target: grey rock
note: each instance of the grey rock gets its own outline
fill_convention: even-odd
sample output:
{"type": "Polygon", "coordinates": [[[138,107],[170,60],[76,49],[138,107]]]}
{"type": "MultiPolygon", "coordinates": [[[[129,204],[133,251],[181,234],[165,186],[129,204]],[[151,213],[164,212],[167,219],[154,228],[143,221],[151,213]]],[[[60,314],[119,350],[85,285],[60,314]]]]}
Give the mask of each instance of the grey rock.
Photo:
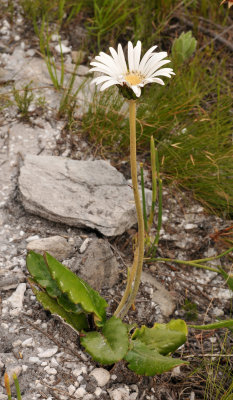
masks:
{"type": "Polygon", "coordinates": [[[45,252],[47,252],[60,261],[62,261],[67,258],[71,257],[75,250],[68,242],[64,237],[58,236],[53,236],[45,238],[34,240],[28,243],[27,248],[27,250],[31,250],[39,253],[42,254],[45,252]]]}
{"type": "Polygon", "coordinates": [[[49,358],[56,354],[58,350],[58,348],[56,345],[55,347],[40,351],[38,354],[38,357],[43,358],[49,358]]]}
{"type": "MultiPolygon", "coordinates": [[[[19,180],[19,187],[23,204],[26,210],[43,217],[56,222],[61,222],[71,226],[82,227],[88,227],[97,230],[107,236],[115,236],[123,233],[137,222],[133,196],[133,191],[129,186],[121,173],[120,173],[107,162],[102,160],[90,161],[80,161],[48,156],[38,156],[28,155],[25,159],[24,165],[21,169],[19,180]]],[[[147,203],[150,203],[151,191],[146,192],[147,203]]]]}
{"type": "Polygon", "coordinates": [[[101,239],[92,240],[87,249],[78,270],[78,275],[83,279],[89,283],[95,290],[99,290],[104,287],[107,288],[111,288],[118,281],[119,277],[119,266],[117,261],[111,249],[110,245],[107,240],[101,239]]]}
{"type": "Polygon", "coordinates": [[[120,387],[116,389],[112,390],[109,391],[110,397],[111,400],[129,400],[129,388],[125,386],[126,387],[120,387]]]}
{"type": "Polygon", "coordinates": [[[168,317],[173,314],[174,311],[176,307],[175,300],[169,291],[165,289],[165,287],[158,282],[152,275],[143,271],[142,274],[141,279],[144,284],[149,284],[155,289],[151,297],[153,301],[159,305],[161,312],[163,316],[168,317]]]}
{"type": "Polygon", "coordinates": [[[101,387],[105,386],[109,381],[110,379],[110,375],[109,371],[103,368],[96,368],[89,374],[92,376],[96,379],[98,386],[101,387]]]}
{"type": "Polygon", "coordinates": [[[21,310],[23,306],[24,295],[26,288],[26,284],[24,283],[20,283],[15,291],[6,301],[6,303],[10,305],[13,309],[14,308],[21,310]]]}

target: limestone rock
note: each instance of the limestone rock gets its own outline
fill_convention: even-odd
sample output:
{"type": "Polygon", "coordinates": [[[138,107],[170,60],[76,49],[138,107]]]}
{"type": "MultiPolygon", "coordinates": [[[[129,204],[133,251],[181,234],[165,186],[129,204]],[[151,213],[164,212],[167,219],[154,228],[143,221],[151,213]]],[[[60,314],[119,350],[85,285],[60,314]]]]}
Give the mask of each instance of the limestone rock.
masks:
{"type": "Polygon", "coordinates": [[[175,300],[172,296],[170,292],[160,283],[150,274],[143,271],[142,274],[141,279],[143,283],[151,284],[154,289],[152,296],[152,300],[159,305],[161,312],[163,316],[168,317],[174,313],[176,306],[175,300]]]}
{"type": "MultiPolygon", "coordinates": [[[[22,201],[25,209],[34,214],[39,215],[52,221],[64,223],[71,226],[82,227],[88,227],[97,230],[107,236],[115,236],[121,234],[131,227],[137,222],[133,196],[133,190],[129,186],[123,175],[119,172],[107,162],[103,160],[89,161],[82,161],[74,160],[52,156],[38,156],[28,155],[25,159],[24,165],[21,169],[19,180],[19,187],[22,201]]],[[[151,191],[146,191],[147,203],[150,203],[151,191]]]]}
{"type": "Polygon", "coordinates": [[[109,381],[110,379],[110,375],[109,371],[103,368],[96,368],[89,374],[92,376],[96,379],[98,386],[101,387],[105,386],[109,381]]]}
{"type": "Polygon", "coordinates": [[[20,283],[15,291],[6,301],[7,304],[10,304],[11,307],[14,308],[21,310],[23,306],[24,294],[26,290],[26,284],[24,283],[20,283]]]}
{"type": "Polygon", "coordinates": [[[52,236],[46,238],[34,240],[28,243],[27,248],[27,250],[32,250],[41,254],[45,252],[47,252],[60,261],[62,261],[67,258],[71,257],[75,250],[68,242],[64,237],[58,236],[52,236]]]}
{"type": "Polygon", "coordinates": [[[83,262],[79,265],[78,275],[83,279],[89,283],[95,290],[99,290],[104,287],[107,288],[111,288],[118,281],[119,275],[119,270],[118,263],[111,249],[109,242],[105,240],[101,239],[92,240],[87,249],[83,258],[83,262]]]}

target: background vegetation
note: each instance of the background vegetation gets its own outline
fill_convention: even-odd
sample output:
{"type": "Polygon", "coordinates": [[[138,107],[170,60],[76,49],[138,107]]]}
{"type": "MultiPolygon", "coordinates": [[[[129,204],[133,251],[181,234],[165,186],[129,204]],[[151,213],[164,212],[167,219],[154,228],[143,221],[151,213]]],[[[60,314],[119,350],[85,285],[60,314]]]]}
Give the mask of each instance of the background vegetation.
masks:
{"type": "MultiPolygon", "coordinates": [[[[144,50],[156,43],[159,51],[166,49],[172,62],[176,76],[166,82],[166,86],[153,85],[145,90],[145,95],[141,97],[138,107],[138,146],[143,158],[147,159],[150,135],[154,136],[158,148],[163,177],[168,182],[188,190],[212,212],[219,213],[226,217],[233,216],[233,159],[232,132],[233,128],[232,107],[232,84],[231,59],[233,47],[230,40],[232,21],[232,9],[220,5],[220,0],[148,0],[144,1],[138,0],[18,0],[25,17],[32,26],[40,39],[41,50],[48,46],[48,35],[58,30],[61,35],[72,35],[72,29],[78,25],[84,27],[88,33],[81,45],[81,49],[88,52],[89,60],[101,50],[107,52],[110,45],[115,47],[120,41],[125,47],[129,39],[135,43],[139,38],[142,42],[144,50]],[[197,48],[193,55],[184,61],[177,60],[171,53],[174,40],[183,32],[192,31],[192,35],[197,39],[197,48]]],[[[129,138],[128,133],[128,122],[125,116],[122,97],[112,90],[101,94],[97,94],[82,122],[82,129],[85,137],[101,146],[101,152],[128,153],[129,138]]],[[[14,15],[15,1],[8,1],[2,8],[12,16],[14,15]]],[[[73,95],[71,112],[63,113],[72,118],[75,100],[73,95]]],[[[68,128],[75,126],[69,121],[68,128]]]]}

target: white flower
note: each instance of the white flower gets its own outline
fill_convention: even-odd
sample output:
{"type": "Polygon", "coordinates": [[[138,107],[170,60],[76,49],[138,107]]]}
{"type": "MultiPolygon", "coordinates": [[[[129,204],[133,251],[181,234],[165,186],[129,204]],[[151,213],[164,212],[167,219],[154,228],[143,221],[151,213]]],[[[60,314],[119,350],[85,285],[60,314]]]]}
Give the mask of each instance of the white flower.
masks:
{"type": "Polygon", "coordinates": [[[164,86],[163,80],[157,77],[160,76],[171,77],[171,75],[175,75],[172,68],[160,68],[171,61],[163,59],[168,56],[166,52],[154,52],[157,46],[152,47],[145,53],[140,62],[141,52],[141,43],[139,40],[134,48],[132,43],[128,41],[128,65],[127,65],[121,44],[118,44],[118,51],[110,47],[111,56],[103,52],[100,53],[91,64],[94,67],[90,69],[90,72],[99,72],[103,74],[91,81],[97,85],[102,84],[100,90],[102,91],[113,85],[117,85],[126,86],[133,90],[133,91],[138,98],[141,94],[141,87],[145,86],[146,84],[155,82],[164,86]]]}

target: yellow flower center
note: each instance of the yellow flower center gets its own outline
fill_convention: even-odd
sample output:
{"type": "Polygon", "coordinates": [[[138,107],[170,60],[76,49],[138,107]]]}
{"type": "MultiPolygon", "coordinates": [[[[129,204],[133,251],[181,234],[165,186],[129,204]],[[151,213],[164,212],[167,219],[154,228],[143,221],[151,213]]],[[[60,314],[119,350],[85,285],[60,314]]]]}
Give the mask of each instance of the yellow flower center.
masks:
{"type": "Polygon", "coordinates": [[[142,74],[136,73],[128,73],[125,75],[125,79],[131,86],[136,85],[141,83],[143,78],[141,75],[142,74]]]}

